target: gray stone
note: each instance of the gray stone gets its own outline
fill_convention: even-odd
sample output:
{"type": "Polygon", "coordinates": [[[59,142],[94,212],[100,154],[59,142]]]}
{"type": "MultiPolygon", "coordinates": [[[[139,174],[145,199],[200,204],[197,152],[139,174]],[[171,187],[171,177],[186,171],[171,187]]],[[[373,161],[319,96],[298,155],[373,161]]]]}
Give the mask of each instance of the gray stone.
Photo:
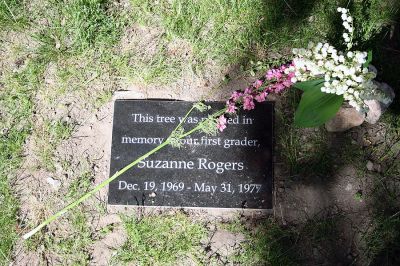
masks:
{"type": "Polygon", "coordinates": [[[375,124],[379,119],[383,113],[383,110],[380,102],[376,100],[367,100],[364,102],[368,105],[369,109],[365,118],[365,121],[371,124],[375,124]]]}
{"type": "Polygon", "coordinates": [[[326,128],[328,132],[342,132],[354,127],[361,125],[364,121],[364,116],[359,113],[355,108],[349,108],[341,107],[335,117],[333,118],[329,121],[325,123],[325,128],[326,128]]]}
{"type": "Polygon", "coordinates": [[[380,102],[377,100],[367,100],[364,102],[368,105],[369,109],[366,116],[365,121],[371,124],[375,124],[386,110],[389,106],[395,97],[395,94],[393,88],[391,88],[388,84],[374,81],[375,84],[378,85],[379,89],[386,94],[386,95],[390,100],[387,104],[380,102]]]}
{"type": "Polygon", "coordinates": [[[47,177],[46,182],[47,180],[47,183],[51,185],[53,189],[54,188],[56,190],[58,190],[61,185],[61,182],[58,180],[56,180],[51,177],[47,177]]]}
{"type": "Polygon", "coordinates": [[[374,169],[374,165],[372,161],[367,161],[367,162],[366,166],[369,171],[372,171],[374,169]]]}

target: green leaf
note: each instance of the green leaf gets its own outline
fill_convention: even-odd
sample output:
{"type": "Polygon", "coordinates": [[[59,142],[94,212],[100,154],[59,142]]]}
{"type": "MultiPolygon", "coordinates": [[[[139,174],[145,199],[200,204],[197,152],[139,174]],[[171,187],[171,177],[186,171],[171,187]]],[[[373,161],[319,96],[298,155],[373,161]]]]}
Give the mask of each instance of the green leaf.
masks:
{"type": "Polygon", "coordinates": [[[296,83],[293,85],[294,87],[304,91],[308,91],[309,90],[318,88],[318,89],[322,87],[325,81],[324,79],[314,79],[316,80],[312,80],[303,82],[296,83]]]}
{"type": "Polygon", "coordinates": [[[303,93],[301,100],[295,114],[294,122],[295,126],[300,127],[315,127],[319,126],[323,124],[334,116],[338,111],[344,100],[343,96],[334,94],[330,94],[322,92],[318,89],[319,90],[308,90],[303,93]]]}
{"type": "Polygon", "coordinates": [[[364,67],[368,67],[371,62],[372,62],[373,58],[372,50],[369,50],[368,53],[367,61],[363,64],[364,67]]]}

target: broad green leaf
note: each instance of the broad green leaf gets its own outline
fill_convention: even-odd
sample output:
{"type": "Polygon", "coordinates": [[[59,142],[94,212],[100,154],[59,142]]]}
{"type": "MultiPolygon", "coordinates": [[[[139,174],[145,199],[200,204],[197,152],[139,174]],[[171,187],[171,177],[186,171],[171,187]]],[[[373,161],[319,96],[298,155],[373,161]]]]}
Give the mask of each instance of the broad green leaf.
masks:
{"type": "Polygon", "coordinates": [[[368,53],[367,61],[363,64],[364,67],[368,67],[371,62],[372,62],[373,58],[372,50],[369,50],[368,53]]]}
{"type": "Polygon", "coordinates": [[[308,90],[303,93],[301,100],[295,114],[294,122],[295,126],[300,127],[315,127],[319,126],[323,124],[334,116],[338,111],[344,100],[343,97],[335,94],[330,94],[322,92],[318,89],[319,90],[308,90]]]}
{"type": "Polygon", "coordinates": [[[305,91],[309,91],[307,90],[318,88],[318,89],[322,87],[325,81],[324,79],[317,79],[313,80],[302,82],[295,83],[293,86],[299,89],[305,91]]]}

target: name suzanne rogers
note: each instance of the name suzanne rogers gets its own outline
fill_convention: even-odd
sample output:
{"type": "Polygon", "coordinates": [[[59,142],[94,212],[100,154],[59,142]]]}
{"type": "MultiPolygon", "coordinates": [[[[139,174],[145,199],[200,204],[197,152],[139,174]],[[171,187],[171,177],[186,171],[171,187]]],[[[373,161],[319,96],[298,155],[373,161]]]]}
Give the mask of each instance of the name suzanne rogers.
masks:
{"type": "Polygon", "coordinates": [[[138,163],[137,168],[161,169],[186,169],[191,170],[195,169],[202,170],[210,170],[214,171],[218,174],[222,174],[226,171],[242,171],[244,168],[244,162],[216,162],[208,160],[205,158],[198,158],[197,161],[171,160],[144,160],[138,163]]]}

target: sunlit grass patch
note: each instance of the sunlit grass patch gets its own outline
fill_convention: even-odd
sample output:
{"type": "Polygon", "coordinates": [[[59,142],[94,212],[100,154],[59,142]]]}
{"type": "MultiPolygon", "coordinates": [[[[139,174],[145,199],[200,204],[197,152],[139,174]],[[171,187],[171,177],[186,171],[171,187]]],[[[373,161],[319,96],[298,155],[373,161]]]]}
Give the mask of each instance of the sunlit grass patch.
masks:
{"type": "Polygon", "coordinates": [[[167,84],[176,80],[182,72],[184,65],[179,59],[168,56],[166,52],[166,45],[165,40],[161,39],[158,43],[154,54],[148,54],[143,48],[143,46],[139,46],[134,50],[130,52],[126,52],[119,55],[116,55],[111,58],[111,65],[118,73],[122,77],[128,82],[132,82],[146,84],[167,84]]]}
{"type": "Polygon", "coordinates": [[[17,28],[27,24],[28,23],[26,15],[25,2],[22,0],[2,0],[4,1],[0,1],[0,26],[4,29],[17,28]]]}
{"type": "Polygon", "coordinates": [[[54,152],[58,145],[64,140],[68,139],[71,135],[73,131],[73,125],[65,121],[59,120],[55,120],[51,121],[46,119],[41,127],[41,128],[37,130],[35,138],[36,146],[36,153],[40,159],[40,166],[49,171],[55,171],[54,160],[54,152]]]}
{"type": "Polygon", "coordinates": [[[204,63],[208,59],[214,59],[225,62],[237,62],[237,59],[246,55],[252,45],[262,42],[264,23],[264,10],[265,6],[262,1],[226,1],[222,0],[214,1],[160,1],[158,4],[152,1],[140,0],[132,0],[131,3],[133,11],[131,14],[135,21],[148,25],[159,25],[164,29],[168,38],[172,39],[176,37],[188,40],[193,47],[193,53],[197,67],[204,63]]]}
{"type": "Polygon", "coordinates": [[[62,264],[71,265],[89,265],[91,257],[90,256],[90,249],[93,242],[93,236],[86,215],[84,211],[78,209],[73,211],[69,216],[68,220],[72,230],[69,235],[63,238],[55,237],[49,235],[45,238],[48,246],[48,250],[55,253],[55,254],[59,259],[62,264]]]}
{"type": "Polygon", "coordinates": [[[206,236],[206,228],[202,225],[191,221],[184,214],[179,213],[168,216],[150,216],[140,219],[125,217],[123,221],[127,236],[127,240],[123,246],[117,250],[116,260],[123,262],[134,262],[141,265],[161,265],[172,264],[178,260],[186,258],[194,258],[200,252],[200,240],[206,236]]]}
{"type": "Polygon", "coordinates": [[[51,2],[50,6],[45,10],[40,10],[38,16],[48,16],[49,25],[41,26],[35,35],[42,45],[38,52],[50,58],[54,58],[60,56],[71,56],[83,53],[90,49],[94,49],[107,51],[113,45],[118,42],[123,27],[125,23],[123,16],[123,12],[111,3],[103,0],[74,0],[66,2],[51,2]]]}
{"type": "Polygon", "coordinates": [[[38,83],[37,75],[40,71],[39,65],[28,64],[26,68],[21,72],[13,73],[5,72],[0,78],[0,83],[2,87],[0,90],[0,189],[0,264],[8,264],[12,247],[18,236],[16,232],[17,226],[17,212],[19,207],[19,203],[15,198],[10,184],[14,182],[15,174],[23,159],[23,147],[27,138],[31,133],[31,115],[34,107],[32,101],[32,90],[38,83]]]}
{"type": "Polygon", "coordinates": [[[86,214],[83,208],[78,208],[65,215],[66,219],[57,225],[59,227],[56,236],[52,233],[42,232],[24,242],[25,247],[32,252],[35,252],[40,255],[40,263],[43,264],[72,265],[90,265],[90,249],[95,238],[93,234],[86,214]]]}

